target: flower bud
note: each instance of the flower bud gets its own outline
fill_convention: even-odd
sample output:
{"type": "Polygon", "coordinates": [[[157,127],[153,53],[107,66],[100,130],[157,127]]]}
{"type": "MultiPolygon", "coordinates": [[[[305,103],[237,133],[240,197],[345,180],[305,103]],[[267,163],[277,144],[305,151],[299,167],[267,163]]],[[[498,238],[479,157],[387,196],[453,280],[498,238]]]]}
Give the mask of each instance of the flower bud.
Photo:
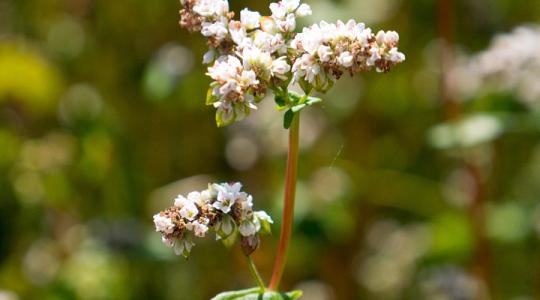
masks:
{"type": "Polygon", "coordinates": [[[244,255],[248,256],[252,254],[258,247],[260,243],[260,238],[256,235],[251,235],[253,236],[242,237],[241,240],[241,247],[244,254],[244,255]]]}

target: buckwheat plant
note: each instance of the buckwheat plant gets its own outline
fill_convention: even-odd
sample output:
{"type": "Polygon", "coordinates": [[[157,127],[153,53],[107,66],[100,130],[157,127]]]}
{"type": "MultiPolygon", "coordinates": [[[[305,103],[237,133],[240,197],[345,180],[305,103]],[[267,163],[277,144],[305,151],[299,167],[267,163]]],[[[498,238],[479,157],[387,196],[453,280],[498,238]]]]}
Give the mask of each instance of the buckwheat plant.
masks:
{"type": "Polygon", "coordinates": [[[180,0],[183,7],[180,11],[180,26],[191,32],[200,32],[208,41],[209,50],[204,54],[203,63],[209,65],[206,74],[212,79],[205,103],[216,108],[216,123],[220,127],[239,121],[249,115],[266,96],[272,94],[278,111],[284,111],[284,128],[289,130],[289,141],[283,210],[280,238],[270,284],[266,287],[249,255],[259,246],[259,234],[269,232],[272,219],[263,211],[253,212],[252,196],[242,192],[240,183],[211,184],[207,190],[189,193],[186,197],[178,196],[173,206],[154,216],[156,228],[162,235],[163,242],[177,253],[187,257],[192,249],[195,237],[204,237],[209,230],[215,232],[219,240],[228,241],[237,234],[241,235],[241,245],[257,284],[257,288],[221,293],[212,299],[298,299],[302,292],[279,293],[277,289],[286,263],[286,256],[292,232],[296,183],[300,110],[323,100],[313,96],[313,92],[326,93],[345,72],[351,75],[368,71],[387,72],[395,65],[405,60],[405,55],[397,50],[399,35],[393,31],[380,31],[375,34],[362,23],[354,21],[330,23],[323,21],[297,31],[297,18],[312,15],[310,6],[297,0],[284,0],[270,5],[271,16],[266,16],[246,8],[241,11],[239,20],[234,18],[227,0],[180,0]],[[301,94],[288,90],[291,85],[298,85],[304,93],[301,94]]]}

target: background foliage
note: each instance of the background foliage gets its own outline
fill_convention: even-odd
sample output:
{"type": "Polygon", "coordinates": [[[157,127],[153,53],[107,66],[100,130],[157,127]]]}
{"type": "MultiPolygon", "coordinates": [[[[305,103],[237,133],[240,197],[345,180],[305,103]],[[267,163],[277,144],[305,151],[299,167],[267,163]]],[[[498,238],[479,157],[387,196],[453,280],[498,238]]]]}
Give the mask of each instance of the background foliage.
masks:
{"type": "MultiPolygon", "coordinates": [[[[239,247],[228,249],[207,238],[186,262],[161,245],[159,234],[153,233],[152,214],[171,204],[174,194],[203,189],[208,181],[240,180],[253,196],[258,207],[271,211],[276,221],[273,237],[265,238],[255,257],[264,275],[269,277],[277,241],[287,136],[270,99],[248,120],[221,130],[215,127],[213,108],[203,106],[208,81],[200,58],[205,50],[204,39],[178,28],[178,1],[10,0],[0,2],[0,299],[206,299],[220,291],[253,286],[239,247]]],[[[540,155],[538,115],[523,105],[513,92],[483,94],[466,102],[456,99],[461,123],[449,122],[441,78],[439,34],[449,28],[458,51],[471,53],[484,49],[495,34],[539,19],[540,2],[520,0],[455,0],[453,13],[438,8],[437,0],[309,0],[315,14],[307,22],[355,18],[375,29],[396,29],[401,35],[400,50],[407,54],[407,61],[390,73],[342,79],[323,102],[303,112],[299,187],[295,234],[282,288],[302,288],[306,299],[509,299],[534,299],[540,297],[539,206],[540,155]]],[[[236,10],[248,6],[268,13],[266,1],[230,1],[236,10]]]]}

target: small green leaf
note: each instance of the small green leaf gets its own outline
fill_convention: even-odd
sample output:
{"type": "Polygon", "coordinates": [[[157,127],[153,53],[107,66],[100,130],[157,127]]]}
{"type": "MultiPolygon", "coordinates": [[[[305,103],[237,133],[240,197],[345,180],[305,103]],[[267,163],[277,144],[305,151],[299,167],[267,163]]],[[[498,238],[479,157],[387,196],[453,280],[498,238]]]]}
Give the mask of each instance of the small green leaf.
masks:
{"type": "Polygon", "coordinates": [[[258,232],[261,234],[271,234],[271,224],[266,220],[260,220],[261,228],[262,229],[258,232]]]}
{"type": "Polygon", "coordinates": [[[288,100],[286,96],[284,95],[275,95],[275,97],[274,99],[276,103],[278,111],[286,108],[287,106],[287,100],[288,100]]]}
{"type": "Polygon", "coordinates": [[[295,113],[296,113],[300,111],[308,105],[306,104],[298,104],[300,105],[296,105],[291,108],[291,110],[295,113]]]}
{"type": "Polygon", "coordinates": [[[301,78],[298,82],[300,86],[304,92],[305,94],[309,94],[313,88],[313,86],[308,82],[305,79],[301,78]]]}
{"type": "Polygon", "coordinates": [[[211,105],[215,102],[216,102],[217,97],[214,95],[213,94],[213,88],[212,86],[208,89],[206,97],[206,105],[211,105]]]}
{"type": "Polygon", "coordinates": [[[322,99],[317,97],[308,97],[307,101],[306,102],[307,105],[312,105],[316,103],[322,102],[322,99]]]}
{"type": "Polygon", "coordinates": [[[293,105],[300,104],[303,97],[297,93],[292,91],[289,91],[288,94],[288,96],[290,100],[293,105]]]}
{"type": "Polygon", "coordinates": [[[241,297],[251,294],[256,293],[258,294],[260,292],[260,288],[256,287],[258,288],[253,288],[235,291],[233,291],[223,292],[210,299],[213,300],[235,300],[242,299],[241,297]]]}
{"type": "Polygon", "coordinates": [[[299,299],[302,295],[302,291],[298,290],[293,291],[285,293],[281,292],[267,291],[261,294],[260,288],[253,288],[244,290],[224,292],[219,294],[210,300],[294,300],[299,299]]]}
{"type": "Polygon", "coordinates": [[[237,239],[238,235],[238,230],[235,228],[232,233],[228,236],[226,238],[222,239],[222,243],[223,243],[225,247],[230,248],[234,245],[237,239]]]}
{"type": "Polygon", "coordinates": [[[223,127],[228,125],[234,122],[235,120],[235,112],[233,111],[226,112],[222,110],[218,110],[216,113],[216,123],[218,127],[223,127]]]}
{"type": "Polygon", "coordinates": [[[283,125],[285,129],[289,129],[292,123],[294,117],[294,113],[291,108],[284,114],[284,120],[283,125]]]}

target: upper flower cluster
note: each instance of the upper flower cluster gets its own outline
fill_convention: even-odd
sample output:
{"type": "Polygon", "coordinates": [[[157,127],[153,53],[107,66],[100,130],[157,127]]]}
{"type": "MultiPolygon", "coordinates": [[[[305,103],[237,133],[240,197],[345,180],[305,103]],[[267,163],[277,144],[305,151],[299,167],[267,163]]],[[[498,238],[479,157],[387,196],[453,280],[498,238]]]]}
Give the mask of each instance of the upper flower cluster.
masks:
{"type": "Polygon", "coordinates": [[[296,58],[292,70],[296,81],[305,81],[319,91],[325,91],[332,86],[333,80],[339,79],[344,72],[351,74],[369,70],[374,67],[378,72],[389,71],[392,66],[405,60],[405,55],[397,50],[399,35],[394,31],[379,31],[376,35],[362,23],[357,24],[354,20],[350,20],[346,23],[339,21],[334,24],[323,21],[308,28],[304,28],[302,32],[296,35],[291,44],[291,48],[295,50],[296,58]]]}
{"type": "Polygon", "coordinates": [[[211,65],[208,69],[207,75],[213,79],[207,98],[207,104],[212,105],[217,109],[216,120],[219,126],[227,125],[246,116],[266,94],[270,89],[277,96],[287,96],[287,88],[291,82],[298,82],[307,94],[314,90],[324,92],[345,72],[352,74],[374,68],[378,71],[387,71],[394,65],[403,61],[405,57],[397,48],[399,37],[397,33],[392,31],[373,34],[369,28],[352,20],[346,23],[339,21],[335,24],[323,22],[304,29],[300,34],[296,34],[297,18],[311,15],[312,11],[310,6],[297,0],[285,0],[270,4],[271,16],[263,16],[258,12],[247,9],[240,11],[240,20],[233,20],[234,13],[229,11],[229,6],[227,0],[181,0],[182,5],[180,25],[193,32],[199,31],[207,38],[210,49],[204,56],[203,62],[211,65]]]}
{"type": "Polygon", "coordinates": [[[258,234],[261,230],[269,231],[269,224],[273,223],[272,219],[263,211],[252,211],[253,203],[252,196],[242,191],[242,185],[238,183],[231,184],[223,183],[219,184],[209,184],[209,188],[200,192],[196,191],[190,193],[185,197],[181,195],[177,196],[173,206],[153,216],[156,231],[162,233],[162,240],[165,245],[172,247],[177,255],[188,256],[194,244],[193,237],[204,237],[209,230],[213,230],[216,234],[218,239],[225,239],[238,231],[242,237],[242,246],[245,252],[250,253],[257,248],[259,241],[258,234]]]}

